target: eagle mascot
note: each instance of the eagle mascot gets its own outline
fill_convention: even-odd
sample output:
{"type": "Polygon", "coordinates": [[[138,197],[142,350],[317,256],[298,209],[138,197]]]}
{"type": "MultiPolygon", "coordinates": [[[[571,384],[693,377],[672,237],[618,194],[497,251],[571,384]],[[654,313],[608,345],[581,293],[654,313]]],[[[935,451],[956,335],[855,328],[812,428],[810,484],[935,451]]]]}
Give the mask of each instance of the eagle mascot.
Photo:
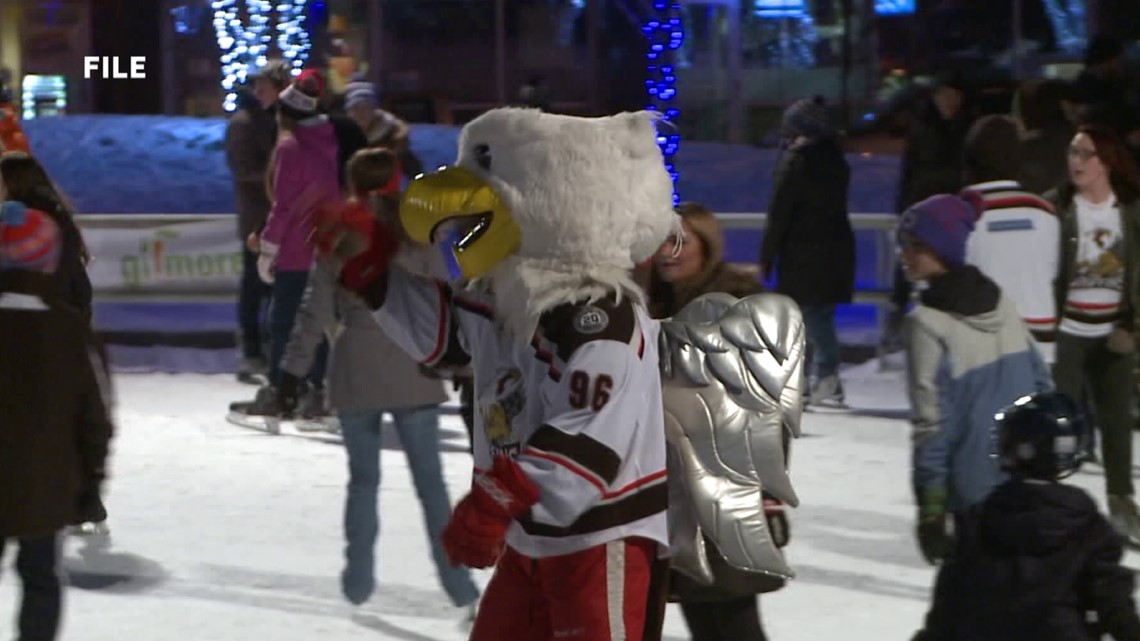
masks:
{"type": "Polygon", "coordinates": [[[339,281],[367,302],[380,326],[411,355],[430,367],[471,367],[475,382],[474,471],[471,492],[457,504],[442,541],[452,563],[495,570],[480,604],[470,638],[479,641],[527,640],[648,641],[660,638],[670,556],[693,581],[712,583],[724,572],[785,579],[791,574],[771,536],[762,492],[795,505],[786,470],[787,439],[798,431],[803,322],[791,301],[771,294],[737,300],[713,296],[695,300],[675,321],[653,321],[630,272],[655,253],[678,224],[672,205],[672,185],[657,144],[656,117],[651,111],[585,119],[528,109],[506,108],[489,111],[462,128],[456,164],[412,181],[403,195],[399,220],[412,241],[448,244],[462,273],[462,286],[407,273],[391,260],[400,249],[392,231],[372,217],[348,210],[319,214],[313,237],[318,251],[344,260],[339,281]]]}

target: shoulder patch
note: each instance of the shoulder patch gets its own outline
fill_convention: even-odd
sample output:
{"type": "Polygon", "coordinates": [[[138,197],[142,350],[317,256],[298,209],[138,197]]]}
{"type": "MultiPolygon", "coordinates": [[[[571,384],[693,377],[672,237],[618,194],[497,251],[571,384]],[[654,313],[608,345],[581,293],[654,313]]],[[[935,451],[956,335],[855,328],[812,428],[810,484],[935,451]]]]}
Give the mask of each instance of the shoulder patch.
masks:
{"type": "Polygon", "coordinates": [[[573,320],[573,327],[575,331],[581,334],[597,334],[604,331],[609,326],[609,315],[602,309],[592,305],[587,305],[578,309],[575,314],[573,320]]]}
{"type": "Polygon", "coordinates": [[[540,319],[539,328],[546,340],[550,342],[561,360],[567,361],[578,348],[589,342],[599,340],[610,340],[625,343],[631,342],[637,322],[634,304],[628,296],[623,297],[619,304],[612,296],[599,301],[563,304],[549,311],[540,319]]]}

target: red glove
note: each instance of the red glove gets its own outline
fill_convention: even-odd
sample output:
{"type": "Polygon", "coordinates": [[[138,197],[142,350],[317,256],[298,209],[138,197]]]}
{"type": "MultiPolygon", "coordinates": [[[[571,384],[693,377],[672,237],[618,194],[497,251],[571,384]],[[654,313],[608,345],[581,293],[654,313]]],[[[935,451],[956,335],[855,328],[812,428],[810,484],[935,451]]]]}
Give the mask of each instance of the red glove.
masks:
{"type": "Polygon", "coordinates": [[[515,460],[507,456],[498,456],[490,473],[476,472],[472,490],[456,507],[449,523],[442,536],[442,543],[453,566],[463,565],[473,568],[484,568],[494,566],[503,550],[506,534],[512,521],[527,512],[540,499],[540,490],[525,474],[515,460]]]}

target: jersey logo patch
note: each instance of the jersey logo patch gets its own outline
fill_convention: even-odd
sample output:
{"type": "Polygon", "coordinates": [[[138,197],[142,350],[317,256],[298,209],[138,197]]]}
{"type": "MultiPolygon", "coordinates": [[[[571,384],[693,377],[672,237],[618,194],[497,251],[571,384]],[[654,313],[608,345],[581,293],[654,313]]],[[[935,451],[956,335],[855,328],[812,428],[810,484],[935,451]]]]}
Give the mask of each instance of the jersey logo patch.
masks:
{"type": "Polygon", "coordinates": [[[595,306],[586,306],[577,313],[573,321],[574,329],[581,334],[596,334],[602,332],[609,324],[609,318],[605,311],[595,306]]]}

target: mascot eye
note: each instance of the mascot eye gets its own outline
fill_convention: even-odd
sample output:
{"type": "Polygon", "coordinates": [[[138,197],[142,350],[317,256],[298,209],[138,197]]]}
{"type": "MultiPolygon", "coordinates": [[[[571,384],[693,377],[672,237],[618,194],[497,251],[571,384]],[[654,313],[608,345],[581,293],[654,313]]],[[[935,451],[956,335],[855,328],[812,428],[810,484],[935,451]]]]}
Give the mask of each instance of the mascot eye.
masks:
{"type": "Polygon", "coordinates": [[[486,144],[479,144],[474,147],[474,153],[476,164],[485,171],[490,171],[492,164],[492,159],[490,147],[486,144]]]}

